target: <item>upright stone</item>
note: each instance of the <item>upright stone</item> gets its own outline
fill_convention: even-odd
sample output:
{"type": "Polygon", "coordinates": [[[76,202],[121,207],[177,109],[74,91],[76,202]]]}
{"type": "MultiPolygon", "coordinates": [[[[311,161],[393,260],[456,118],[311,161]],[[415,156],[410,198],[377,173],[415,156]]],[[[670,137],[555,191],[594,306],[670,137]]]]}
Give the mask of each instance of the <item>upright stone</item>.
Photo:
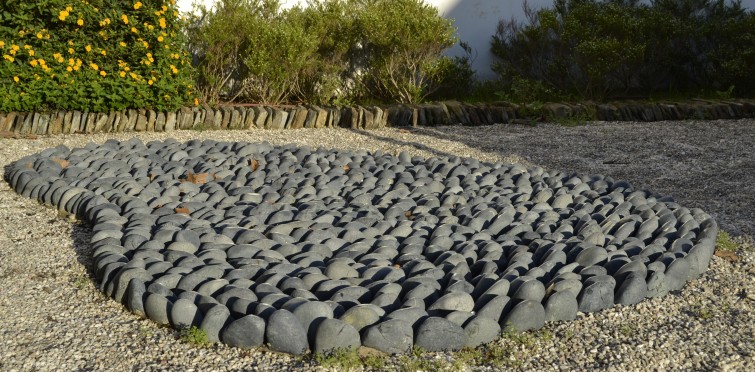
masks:
{"type": "Polygon", "coordinates": [[[280,108],[271,108],[272,113],[272,117],[268,124],[270,125],[265,129],[279,130],[284,129],[289,115],[286,111],[280,108]]]}
{"type": "Polygon", "coordinates": [[[225,107],[221,107],[222,115],[221,125],[220,128],[226,130],[224,129],[229,129],[229,125],[231,121],[231,117],[233,111],[231,107],[227,107],[223,106],[225,107]]]}
{"type": "Polygon", "coordinates": [[[52,120],[47,132],[49,134],[58,134],[62,133],[63,124],[65,113],[66,112],[60,111],[53,114],[52,120]]]}
{"type": "Polygon", "coordinates": [[[76,110],[74,112],[73,110],[70,126],[68,129],[67,133],[72,134],[73,134],[79,131],[79,129],[81,121],[82,114],[80,111],[76,110]]]}
{"type": "Polygon", "coordinates": [[[247,130],[255,127],[255,121],[254,123],[255,115],[255,111],[251,108],[246,108],[245,111],[245,116],[242,128],[247,130]]]}
{"type": "Polygon", "coordinates": [[[176,128],[176,112],[169,112],[166,114],[165,131],[174,131],[176,128]]]}
{"type": "Polygon", "coordinates": [[[307,116],[305,120],[304,127],[307,128],[314,128],[318,116],[317,112],[314,107],[309,107],[305,110],[307,111],[307,116]]]}
{"type": "Polygon", "coordinates": [[[48,130],[48,125],[49,127],[51,117],[50,114],[46,113],[42,113],[39,117],[39,122],[35,134],[44,135],[42,134],[47,134],[48,130]]]}
{"type": "Polygon", "coordinates": [[[258,106],[253,107],[254,114],[254,124],[256,128],[264,129],[268,127],[267,121],[268,123],[269,112],[264,107],[258,106]]]}
{"type": "Polygon", "coordinates": [[[147,111],[147,131],[152,132],[156,131],[155,130],[156,115],[155,111],[151,109],[147,111]]]}
{"type": "Polygon", "coordinates": [[[305,107],[297,106],[291,113],[292,116],[290,128],[293,129],[299,129],[303,128],[307,117],[308,111],[305,107]]]}
{"type": "Polygon", "coordinates": [[[13,129],[14,123],[18,113],[12,112],[6,114],[3,120],[0,120],[0,131],[12,131],[13,129]]]}
{"type": "Polygon", "coordinates": [[[241,114],[237,108],[231,108],[230,110],[231,116],[229,124],[229,129],[235,130],[240,129],[243,124],[242,118],[243,119],[241,114]]]}
{"type": "Polygon", "coordinates": [[[205,129],[208,129],[213,128],[215,120],[215,116],[214,112],[210,106],[205,103],[201,106],[204,112],[204,116],[203,120],[202,125],[205,129]]]}
{"type": "Polygon", "coordinates": [[[375,129],[374,116],[374,115],[370,110],[369,108],[362,108],[362,120],[361,118],[362,123],[361,127],[365,129],[375,129]]]}
{"type": "Polygon", "coordinates": [[[156,117],[155,126],[155,130],[159,132],[165,131],[166,119],[165,114],[162,112],[158,112],[156,117]]]}
{"type": "Polygon", "coordinates": [[[140,110],[140,111],[137,115],[137,119],[135,125],[135,130],[138,132],[142,132],[147,130],[147,117],[144,111],[145,110],[140,110]]]}

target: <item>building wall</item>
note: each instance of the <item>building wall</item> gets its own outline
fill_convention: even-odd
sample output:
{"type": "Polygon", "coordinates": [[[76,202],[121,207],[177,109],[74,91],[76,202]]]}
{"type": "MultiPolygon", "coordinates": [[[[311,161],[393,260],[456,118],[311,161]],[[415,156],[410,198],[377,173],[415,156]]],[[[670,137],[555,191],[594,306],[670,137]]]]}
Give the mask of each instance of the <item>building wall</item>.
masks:
{"type": "MultiPolygon", "coordinates": [[[[509,19],[513,18],[521,21],[525,19],[523,7],[523,0],[424,0],[438,8],[440,14],[444,16],[455,20],[455,24],[458,30],[460,40],[472,46],[473,67],[477,72],[478,78],[487,80],[495,77],[490,68],[493,57],[489,50],[492,35],[495,33],[497,25],[500,19],[509,19]]],[[[180,11],[190,11],[192,2],[197,1],[209,5],[215,2],[215,0],[177,0],[180,11]]],[[[554,0],[528,0],[529,5],[534,9],[551,6],[554,0]]],[[[286,7],[298,4],[306,4],[306,0],[282,0],[281,3],[286,7]]],[[[449,50],[448,55],[463,55],[463,50],[457,45],[449,50]]],[[[744,8],[755,9],[755,0],[742,0],[744,8]]]]}

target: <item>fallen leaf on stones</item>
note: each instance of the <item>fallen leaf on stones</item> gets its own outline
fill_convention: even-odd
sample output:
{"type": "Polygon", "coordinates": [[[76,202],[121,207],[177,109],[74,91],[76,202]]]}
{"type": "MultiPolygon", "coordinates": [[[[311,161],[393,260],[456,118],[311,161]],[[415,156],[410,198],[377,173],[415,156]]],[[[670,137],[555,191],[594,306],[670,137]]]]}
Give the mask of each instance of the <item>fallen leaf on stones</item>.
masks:
{"type": "Polygon", "coordinates": [[[156,177],[157,179],[157,175],[152,173],[149,174],[150,182],[152,182],[156,177]]]}
{"type": "Polygon", "coordinates": [[[207,179],[208,173],[203,173],[195,174],[191,172],[189,172],[184,182],[190,182],[196,184],[203,184],[207,183],[207,179]]]}
{"type": "Polygon", "coordinates": [[[22,138],[29,139],[38,139],[38,136],[34,134],[27,134],[22,138]]]}
{"type": "Polygon", "coordinates": [[[53,157],[51,160],[61,166],[61,168],[66,169],[69,164],[69,162],[67,160],[58,158],[57,157],[53,157]]]}
{"type": "Polygon", "coordinates": [[[348,172],[351,168],[350,169],[349,165],[345,165],[342,167],[345,172],[348,172]]]}
{"type": "Polygon", "coordinates": [[[190,214],[190,210],[186,207],[181,206],[183,207],[178,207],[173,210],[177,213],[186,214],[190,214]]]}
{"type": "Polygon", "coordinates": [[[413,215],[411,211],[406,211],[404,214],[408,219],[414,221],[416,217],[413,215]]]}
{"type": "Polygon", "coordinates": [[[252,171],[256,171],[259,167],[259,161],[255,159],[251,159],[253,160],[250,160],[250,165],[252,169],[252,171]]]}
{"type": "Polygon", "coordinates": [[[734,252],[717,249],[714,253],[715,256],[719,257],[731,262],[737,262],[739,259],[738,255],[734,252]]]}
{"type": "Polygon", "coordinates": [[[408,134],[412,133],[411,131],[404,129],[399,129],[399,133],[408,134]]]}

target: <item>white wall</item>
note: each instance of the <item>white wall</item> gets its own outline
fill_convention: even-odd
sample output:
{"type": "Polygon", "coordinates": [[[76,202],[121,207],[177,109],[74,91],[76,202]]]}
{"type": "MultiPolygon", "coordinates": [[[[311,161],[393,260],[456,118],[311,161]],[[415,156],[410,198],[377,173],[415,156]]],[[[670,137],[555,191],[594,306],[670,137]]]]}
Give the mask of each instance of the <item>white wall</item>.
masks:
{"type": "MultiPolygon", "coordinates": [[[[525,18],[523,8],[523,0],[425,0],[425,2],[438,8],[440,14],[444,16],[455,20],[455,24],[458,30],[460,40],[469,44],[473,50],[472,56],[474,60],[473,68],[477,71],[478,79],[491,79],[495,77],[490,68],[493,58],[489,50],[492,36],[495,32],[499,20],[512,18],[523,21],[525,18]]],[[[209,5],[215,2],[215,0],[177,0],[179,8],[182,12],[191,11],[191,4],[195,1],[209,5]]],[[[534,9],[551,6],[554,0],[529,0],[529,5],[534,9]]],[[[306,0],[280,0],[284,7],[288,7],[298,4],[306,4],[306,0]]],[[[448,55],[460,55],[464,52],[458,45],[449,50],[448,55]]],[[[755,9],[755,0],[742,0],[744,8],[755,9]]]]}

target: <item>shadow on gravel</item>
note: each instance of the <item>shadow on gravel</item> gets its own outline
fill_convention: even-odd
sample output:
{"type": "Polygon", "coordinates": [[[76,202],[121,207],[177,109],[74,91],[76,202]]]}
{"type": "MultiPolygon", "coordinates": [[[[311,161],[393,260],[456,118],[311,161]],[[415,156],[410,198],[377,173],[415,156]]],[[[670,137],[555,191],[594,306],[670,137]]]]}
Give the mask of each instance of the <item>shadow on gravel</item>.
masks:
{"type": "MultiPolygon", "coordinates": [[[[458,155],[447,152],[439,150],[417,142],[414,142],[399,140],[392,138],[378,135],[373,132],[364,130],[354,129],[347,129],[353,132],[362,136],[378,141],[382,142],[389,143],[400,146],[408,146],[413,147],[419,150],[426,151],[440,157],[454,157],[458,155]]],[[[398,130],[406,130],[411,132],[415,131],[402,128],[398,130]]]]}
{"type": "Polygon", "coordinates": [[[548,169],[581,174],[602,174],[618,180],[628,181],[637,189],[649,190],[673,197],[680,204],[689,208],[700,208],[711,214],[725,230],[735,236],[755,234],[755,187],[755,154],[752,149],[755,138],[755,125],[749,120],[657,122],[650,123],[628,122],[598,122],[577,126],[567,126],[543,123],[532,126],[504,124],[478,127],[446,126],[410,129],[412,133],[460,143],[479,150],[507,156],[516,156],[548,169]]]}

